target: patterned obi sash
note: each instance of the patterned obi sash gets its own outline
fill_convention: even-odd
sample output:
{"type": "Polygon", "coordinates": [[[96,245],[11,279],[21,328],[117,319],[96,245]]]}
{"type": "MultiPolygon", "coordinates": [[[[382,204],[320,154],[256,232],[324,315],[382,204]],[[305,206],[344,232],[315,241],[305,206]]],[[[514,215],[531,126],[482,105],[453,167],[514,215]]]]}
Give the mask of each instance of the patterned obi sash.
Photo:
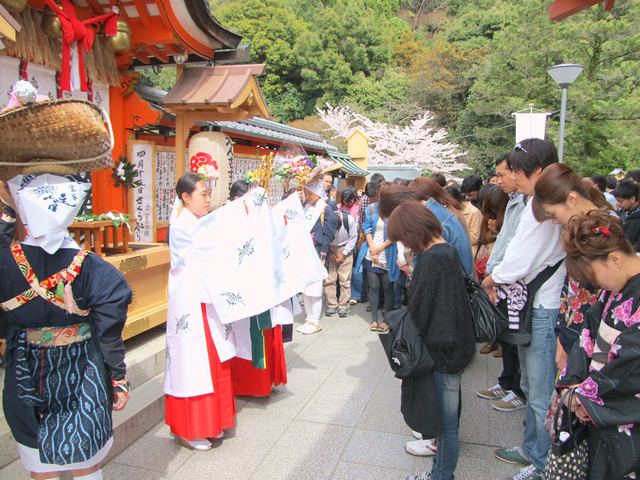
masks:
{"type": "Polygon", "coordinates": [[[26,339],[29,344],[45,347],[52,347],[69,345],[87,340],[91,337],[91,332],[89,324],[85,323],[81,323],[63,327],[53,327],[31,328],[26,328],[26,339]]]}

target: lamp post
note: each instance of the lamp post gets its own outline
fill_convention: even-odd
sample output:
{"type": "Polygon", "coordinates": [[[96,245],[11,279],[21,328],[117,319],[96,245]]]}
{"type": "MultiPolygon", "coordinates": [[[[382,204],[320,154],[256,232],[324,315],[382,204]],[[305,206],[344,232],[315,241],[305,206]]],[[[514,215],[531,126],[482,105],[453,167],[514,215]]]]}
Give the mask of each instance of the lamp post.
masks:
{"type": "Polygon", "coordinates": [[[564,138],[566,112],[567,92],[569,87],[581,73],[584,68],[578,64],[561,64],[551,67],[547,72],[562,89],[562,95],[560,117],[560,129],[558,155],[560,163],[563,163],[564,138]]]}

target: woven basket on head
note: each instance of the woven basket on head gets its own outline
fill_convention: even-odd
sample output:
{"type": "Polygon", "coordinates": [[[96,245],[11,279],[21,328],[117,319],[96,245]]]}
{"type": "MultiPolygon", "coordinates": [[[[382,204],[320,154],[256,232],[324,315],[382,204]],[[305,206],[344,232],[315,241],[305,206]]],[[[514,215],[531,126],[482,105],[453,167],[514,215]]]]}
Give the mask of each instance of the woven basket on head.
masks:
{"type": "Polygon", "coordinates": [[[87,101],[68,99],[41,102],[0,112],[0,179],[9,179],[18,174],[41,173],[66,173],[87,172],[112,167],[113,134],[108,115],[95,105],[87,101]]]}

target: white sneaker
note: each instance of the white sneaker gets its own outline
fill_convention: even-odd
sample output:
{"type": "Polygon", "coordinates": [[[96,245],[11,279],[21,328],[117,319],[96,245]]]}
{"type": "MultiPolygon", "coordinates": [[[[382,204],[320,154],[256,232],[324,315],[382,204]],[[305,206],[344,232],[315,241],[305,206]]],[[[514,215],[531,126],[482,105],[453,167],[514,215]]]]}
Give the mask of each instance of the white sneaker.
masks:
{"type": "Polygon", "coordinates": [[[179,440],[186,446],[194,450],[202,451],[206,451],[212,448],[212,444],[209,440],[205,438],[189,440],[182,438],[179,440]]]}
{"type": "Polygon", "coordinates": [[[302,334],[308,335],[310,334],[314,334],[319,332],[323,329],[320,325],[316,325],[309,322],[306,322],[306,323],[296,328],[296,331],[302,334]]]}
{"type": "Polygon", "coordinates": [[[425,440],[417,440],[408,442],[405,444],[405,448],[406,452],[412,455],[425,457],[426,456],[434,456],[438,448],[434,444],[434,439],[427,439],[425,440]]]}
{"type": "Polygon", "coordinates": [[[412,430],[411,429],[412,435],[413,437],[418,440],[422,440],[422,434],[416,431],[412,430]]]}

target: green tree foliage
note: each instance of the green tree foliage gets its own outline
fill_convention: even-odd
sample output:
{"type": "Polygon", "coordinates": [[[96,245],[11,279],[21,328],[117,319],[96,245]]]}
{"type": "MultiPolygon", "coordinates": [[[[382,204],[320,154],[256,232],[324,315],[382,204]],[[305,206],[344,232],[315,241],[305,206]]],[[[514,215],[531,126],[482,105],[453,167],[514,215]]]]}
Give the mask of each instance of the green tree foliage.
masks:
{"type": "MultiPolygon", "coordinates": [[[[470,89],[466,105],[459,118],[457,134],[462,136],[472,153],[472,163],[479,170],[485,170],[497,155],[509,149],[513,144],[512,112],[520,110],[533,102],[537,108],[552,112],[559,110],[561,90],[545,71],[555,64],[576,62],[585,66],[585,71],[569,89],[568,113],[565,140],[565,159],[581,173],[607,173],[616,166],[628,167],[639,164],[640,144],[637,139],[640,105],[637,86],[640,81],[640,5],[636,2],[619,1],[611,14],[598,7],[589,9],[560,23],[553,23],[540,11],[546,11],[549,2],[541,0],[519,2],[518,16],[493,36],[490,51],[476,69],[477,78],[470,89]]],[[[553,140],[558,138],[558,115],[548,121],[548,136],[553,140]]]]}
{"type": "MultiPolygon", "coordinates": [[[[558,137],[558,114],[561,90],[545,71],[556,63],[580,62],[586,69],[569,90],[565,159],[582,173],[606,173],[615,167],[631,168],[640,166],[640,2],[636,0],[616,0],[613,12],[605,12],[600,4],[559,22],[551,22],[546,11],[552,0],[210,0],[213,14],[225,26],[242,34],[251,45],[252,61],[267,63],[266,73],[259,79],[274,118],[287,122],[312,116],[316,107],[329,103],[348,107],[376,121],[402,125],[428,110],[433,112],[436,124],[450,132],[451,141],[465,145],[469,165],[478,172],[488,172],[495,156],[511,148],[514,141],[514,120],[511,114],[533,103],[535,108],[554,113],[548,123],[548,136],[555,141],[558,137]]],[[[172,87],[175,73],[165,68],[158,74],[145,70],[145,81],[165,89],[172,87]]]]}

